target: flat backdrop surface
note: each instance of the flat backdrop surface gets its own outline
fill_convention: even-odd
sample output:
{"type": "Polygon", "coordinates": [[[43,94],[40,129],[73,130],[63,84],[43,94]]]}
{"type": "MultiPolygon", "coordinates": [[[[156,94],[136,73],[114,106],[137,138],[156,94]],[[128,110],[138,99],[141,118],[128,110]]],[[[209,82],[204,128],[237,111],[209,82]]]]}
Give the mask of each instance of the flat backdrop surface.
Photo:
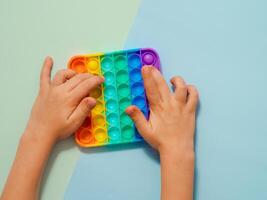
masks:
{"type": "MultiPolygon", "coordinates": [[[[30,0],[25,1],[1,0],[0,5],[0,89],[1,93],[0,104],[0,181],[0,188],[2,188],[14,155],[16,146],[27,119],[33,101],[38,88],[38,77],[42,60],[47,55],[52,55],[55,59],[56,69],[64,68],[69,57],[73,54],[138,47],[153,47],[157,49],[161,57],[164,76],[169,79],[176,74],[183,76],[188,82],[196,85],[200,92],[200,105],[197,124],[196,149],[196,172],[195,199],[204,200],[236,200],[267,199],[267,156],[267,129],[266,125],[267,101],[267,2],[263,0],[223,0],[205,0],[201,1],[187,0],[166,0],[162,1],[144,0],[140,2],[119,0],[113,1],[54,1],[50,0],[45,2],[30,0]]],[[[159,199],[160,180],[158,155],[145,144],[136,144],[90,150],[80,150],[69,139],[57,146],[49,162],[42,189],[42,199],[85,199],[119,199],[140,200],[159,199]]]]}
{"type": "MultiPolygon", "coordinates": [[[[37,93],[39,84],[39,74],[43,60],[47,55],[51,55],[55,61],[54,73],[59,69],[66,68],[66,63],[71,56],[77,54],[106,50],[121,49],[124,44],[138,7],[139,0],[113,0],[115,1],[101,0],[94,1],[82,0],[68,1],[60,0],[56,1],[52,0],[41,1],[31,0],[0,0],[0,67],[1,71],[0,76],[0,149],[0,192],[1,192],[15,153],[19,138],[23,131],[29,115],[32,104],[37,93]]],[[[79,155],[79,150],[71,139],[63,142],[57,145],[49,161],[42,188],[42,199],[47,200],[54,200],[63,199],[65,191],[79,155]]]]}

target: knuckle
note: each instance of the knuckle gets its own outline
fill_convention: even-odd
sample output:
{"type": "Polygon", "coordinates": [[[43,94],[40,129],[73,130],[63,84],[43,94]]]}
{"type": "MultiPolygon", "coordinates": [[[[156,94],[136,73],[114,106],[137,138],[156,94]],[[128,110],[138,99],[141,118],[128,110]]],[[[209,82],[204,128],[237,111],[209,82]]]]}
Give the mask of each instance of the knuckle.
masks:
{"type": "Polygon", "coordinates": [[[196,87],[192,85],[189,86],[190,93],[192,96],[193,97],[197,99],[199,98],[199,93],[196,87]]]}
{"type": "Polygon", "coordinates": [[[77,79],[82,80],[85,78],[85,74],[80,74],[76,75],[77,77],[77,79]]]}
{"type": "Polygon", "coordinates": [[[180,90],[186,91],[187,89],[186,85],[182,84],[181,84],[177,86],[179,89],[180,90]]]}
{"type": "Polygon", "coordinates": [[[183,82],[184,81],[182,77],[180,76],[175,76],[173,77],[172,77],[171,81],[175,83],[179,82],[183,82]]]}
{"type": "Polygon", "coordinates": [[[171,78],[171,82],[176,83],[181,81],[181,77],[179,76],[175,76],[171,78]]]}

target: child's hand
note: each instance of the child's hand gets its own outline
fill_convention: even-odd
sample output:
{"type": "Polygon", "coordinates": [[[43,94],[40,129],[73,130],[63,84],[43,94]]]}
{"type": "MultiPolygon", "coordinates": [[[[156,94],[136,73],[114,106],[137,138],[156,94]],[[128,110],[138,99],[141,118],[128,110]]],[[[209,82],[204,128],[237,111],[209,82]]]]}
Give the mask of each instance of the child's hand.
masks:
{"type": "Polygon", "coordinates": [[[96,103],[95,99],[88,97],[91,90],[99,85],[104,81],[102,77],[85,74],[78,74],[71,70],[62,70],[57,72],[52,81],[50,77],[53,63],[52,59],[48,57],[44,63],[40,79],[40,88],[39,93],[33,106],[29,122],[27,128],[31,131],[25,131],[43,139],[50,139],[54,141],[68,137],[75,131],[77,130],[96,103]]]}
{"type": "Polygon", "coordinates": [[[145,140],[160,152],[160,154],[170,154],[171,152],[177,155],[177,153],[181,153],[193,152],[193,146],[195,126],[195,121],[196,109],[198,101],[198,93],[195,87],[187,85],[182,78],[178,77],[171,78],[171,82],[174,87],[174,92],[170,91],[165,81],[159,71],[154,68],[149,66],[142,67],[142,74],[143,76],[145,89],[150,106],[150,117],[148,122],[138,107],[132,106],[128,107],[126,111],[134,121],[138,130],[145,140]]]}

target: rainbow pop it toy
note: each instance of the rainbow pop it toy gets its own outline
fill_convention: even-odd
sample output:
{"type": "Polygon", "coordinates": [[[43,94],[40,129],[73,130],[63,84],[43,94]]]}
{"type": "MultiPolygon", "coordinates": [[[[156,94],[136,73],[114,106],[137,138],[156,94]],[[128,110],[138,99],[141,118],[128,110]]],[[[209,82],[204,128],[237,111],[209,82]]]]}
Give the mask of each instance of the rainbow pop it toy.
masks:
{"type": "Polygon", "coordinates": [[[139,49],[135,49],[118,51],[107,53],[101,53],[86,55],[75,56],[70,59],[68,66],[71,69],[79,73],[89,73],[104,76],[105,82],[89,94],[97,100],[96,106],[92,110],[90,116],[88,116],[82,125],[75,134],[75,139],[78,144],[83,147],[90,147],[133,142],[139,141],[143,140],[134,126],[133,122],[125,112],[125,109],[132,104],[140,108],[140,109],[148,119],[149,111],[149,107],[145,93],[141,71],[142,66],[147,65],[151,65],[160,70],[160,60],[156,51],[150,48],[143,48],[139,49]]]}

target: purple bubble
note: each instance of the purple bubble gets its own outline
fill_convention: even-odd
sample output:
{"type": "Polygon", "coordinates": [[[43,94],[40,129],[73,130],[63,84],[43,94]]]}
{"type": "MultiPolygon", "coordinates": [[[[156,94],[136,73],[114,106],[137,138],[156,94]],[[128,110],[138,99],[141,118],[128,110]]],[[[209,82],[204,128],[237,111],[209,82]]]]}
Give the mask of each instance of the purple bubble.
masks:
{"type": "Polygon", "coordinates": [[[150,65],[154,64],[156,60],[156,56],[151,52],[146,52],[145,54],[144,52],[142,59],[143,57],[143,61],[145,65],[150,65]]]}

